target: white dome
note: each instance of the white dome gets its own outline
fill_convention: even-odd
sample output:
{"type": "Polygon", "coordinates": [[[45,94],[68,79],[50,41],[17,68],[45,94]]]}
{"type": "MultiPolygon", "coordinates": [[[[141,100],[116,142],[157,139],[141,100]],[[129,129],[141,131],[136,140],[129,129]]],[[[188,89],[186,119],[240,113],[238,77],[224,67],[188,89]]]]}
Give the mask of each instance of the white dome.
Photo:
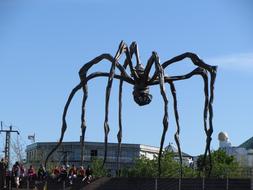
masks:
{"type": "Polygon", "coordinates": [[[225,132],[220,132],[218,135],[218,140],[221,141],[227,141],[228,139],[229,138],[227,133],[225,132]]]}

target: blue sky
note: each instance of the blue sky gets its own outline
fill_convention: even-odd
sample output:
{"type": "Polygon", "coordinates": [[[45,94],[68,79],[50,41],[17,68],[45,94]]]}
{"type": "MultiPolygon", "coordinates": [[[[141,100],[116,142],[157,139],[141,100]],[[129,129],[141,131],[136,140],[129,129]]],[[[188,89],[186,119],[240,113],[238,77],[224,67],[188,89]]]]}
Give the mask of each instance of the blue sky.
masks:
{"type": "MultiPolygon", "coordinates": [[[[64,105],[71,90],[79,81],[78,71],[86,62],[103,53],[115,54],[121,39],[129,44],[133,41],[138,42],[141,60],[144,65],[154,49],[158,52],[161,62],[188,51],[196,53],[209,64],[219,66],[215,89],[214,112],[214,130],[212,148],[216,149],[218,145],[217,136],[220,131],[227,131],[233,145],[239,145],[253,135],[252,130],[253,124],[252,120],[253,94],[252,88],[253,76],[253,24],[252,1],[221,0],[207,1],[196,0],[190,1],[137,1],[67,0],[15,0],[11,1],[3,0],[0,4],[0,118],[7,125],[12,125],[21,132],[21,138],[25,145],[30,143],[27,139],[28,135],[35,133],[37,141],[55,141],[60,137],[61,117],[64,105]]],[[[130,143],[138,143],[159,146],[162,131],[163,103],[158,86],[150,88],[154,99],[148,106],[140,107],[134,103],[132,96],[132,86],[125,84],[123,99],[123,142],[130,143]]],[[[205,136],[203,128],[202,113],[204,103],[203,84],[200,77],[195,77],[189,80],[176,83],[178,97],[181,128],[181,142],[183,151],[195,155],[203,153],[205,144],[205,136]]],[[[87,104],[87,121],[88,127],[85,138],[89,141],[103,141],[104,137],[103,127],[105,90],[107,79],[95,79],[89,83],[89,96],[87,104]]],[[[79,140],[80,128],[81,93],[80,91],[73,100],[68,113],[68,127],[64,140],[71,141],[79,140]]],[[[109,136],[109,142],[117,142],[118,83],[115,79],[111,95],[109,122],[111,130],[109,136]]],[[[193,64],[187,59],[166,69],[166,74],[173,75],[184,74],[194,69],[193,64]]],[[[165,143],[174,142],[175,124],[172,103],[172,98],[167,87],[167,92],[170,102],[170,124],[165,143]]],[[[102,62],[90,71],[109,71],[110,63],[102,62]]],[[[0,134],[0,149],[3,149],[4,135],[0,134]]]]}

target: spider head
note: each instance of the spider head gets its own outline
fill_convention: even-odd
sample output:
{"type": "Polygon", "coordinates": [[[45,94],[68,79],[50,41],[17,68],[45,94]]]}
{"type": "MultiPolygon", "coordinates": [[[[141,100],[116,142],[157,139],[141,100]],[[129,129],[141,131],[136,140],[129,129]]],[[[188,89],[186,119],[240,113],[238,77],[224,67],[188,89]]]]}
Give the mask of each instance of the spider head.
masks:
{"type": "Polygon", "coordinates": [[[135,86],[134,89],[133,94],[134,100],[139,106],[143,106],[149,104],[152,100],[152,96],[153,95],[149,94],[149,89],[148,87],[142,88],[137,87],[139,86],[135,86]]]}

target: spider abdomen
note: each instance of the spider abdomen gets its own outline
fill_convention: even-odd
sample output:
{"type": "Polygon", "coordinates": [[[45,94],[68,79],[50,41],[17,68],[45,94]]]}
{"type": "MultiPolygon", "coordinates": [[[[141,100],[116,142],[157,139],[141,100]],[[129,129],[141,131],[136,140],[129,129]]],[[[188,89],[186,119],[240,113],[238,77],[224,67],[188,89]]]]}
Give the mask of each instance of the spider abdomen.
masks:
{"type": "Polygon", "coordinates": [[[147,86],[135,85],[134,87],[133,96],[135,101],[139,106],[143,106],[149,104],[152,100],[152,96],[153,95],[149,94],[149,87],[147,86]]]}

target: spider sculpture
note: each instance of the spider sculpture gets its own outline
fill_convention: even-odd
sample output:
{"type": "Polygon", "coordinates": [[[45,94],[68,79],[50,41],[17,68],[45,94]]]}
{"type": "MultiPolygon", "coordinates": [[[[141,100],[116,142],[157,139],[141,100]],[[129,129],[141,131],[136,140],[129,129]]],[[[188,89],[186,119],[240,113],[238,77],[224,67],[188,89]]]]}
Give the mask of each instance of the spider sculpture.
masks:
{"type": "MultiPolygon", "coordinates": [[[[62,118],[62,126],[60,139],[58,143],[48,155],[45,162],[45,167],[49,158],[62,142],[67,126],[65,118],[71,101],[76,92],[81,89],[83,90],[82,110],[81,119],[81,165],[83,165],[84,141],[86,128],[85,115],[85,106],[88,95],[87,82],[97,77],[107,77],[108,79],[105,97],[105,108],[104,131],[105,135],[104,140],[105,144],[104,159],[103,164],[105,164],[107,155],[107,150],[108,134],[110,129],[108,122],[109,103],[112,84],[114,79],[120,80],[119,87],[119,130],[117,135],[118,143],[118,154],[117,158],[118,166],[118,171],[120,167],[119,160],[121,151],[122,133],[122,118],[121,114],[122,106],[122,90],[123,82],[133,85],[133,95],[134,101],[140,106],[148,105],[152,100],[152,96],[149,92],[149,87],[153,85],[160,85],[160,92],[164,102],[163,132],[162,133],[158,158],[158,172],[160,177],[161,171],[161,159],[166,132],[168,128],[168,99],[165,90],[165,84],[168,83],[172,94],[174,107],[174,112],[177,130],[174,136],[178,149],[180,160],[181,169],[180,173],[182,178],[182,160],[179,136],[180,131],[179,118],[177,107],[177,101],[176,90],[174,84],[175,81],[185,80],[191,78],[192,76],[199,75],[203,78],[204,84],[205,103],[204,104],[204,128],[206,135],[206,144],[204,156],[204,164],[208,153],[211,162],[210,146],[213,129],[212,119],[213,117],[213,110],[212,106],[214,95],[214,86],[217,67],[215,66],[211,66],[203,62],[196,54],[188,52],[175,57],[161,64],[157,53],[153,51],[151,56],[148,60],[145,68],[141,63],[137,45],[134,41],[128,48],[127,44],[122,41],[121,42],[115,56],[108,54],[103,54],[95,58],[86,64],[80,69],[79,74],[81,81],[72,91],[69,96],[65,106],[62,118]],[[164,70],[170,65],[186,58],[190,58],[193,63],[197,68],[189,73],[181,76],[168,76],[164,74],[164,70]],[[108,60],[111,64],[110,72],[95,72],[87,75],[87,73],[91,67],[103,60],[108,60]],[[125,60],[123,66],[118,62],[122,54],[125,54],[125,60]],[[151,76],[150,73],[152,66],[155,66],[155,71],[151,76]],[[136,66],[134,67],[132,60],[134,55],[136,59],[136,66]],[[125,69],[129,66],[130,70],[130,76],[125,69]],[[115,74],[115,69],[119,70],[120,74],[115,74]]],[[[210,164],[210,169],[213,167],[210,164]]]]}

